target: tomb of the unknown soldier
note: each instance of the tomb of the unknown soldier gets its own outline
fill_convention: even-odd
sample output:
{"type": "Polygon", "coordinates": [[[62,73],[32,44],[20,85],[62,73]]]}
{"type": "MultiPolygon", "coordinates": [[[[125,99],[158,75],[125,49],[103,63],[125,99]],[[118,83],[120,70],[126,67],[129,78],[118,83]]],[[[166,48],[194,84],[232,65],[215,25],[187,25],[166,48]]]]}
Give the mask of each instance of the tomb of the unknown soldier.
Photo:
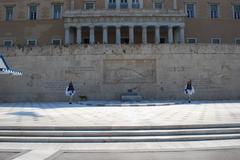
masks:
{"type": "Polygon", "coordinates": [[[64,91],[68,81],[73,81],[76,91],[75,101],[79,101],[81,96],[86,96],[91,100],[120,100],[122,95],[130,89],[134,88],[133,92],[137,93],[143,100],[180,100],[186,98],[183,92],[186,81],[191,79],[196,90],[196,94],[192,97],[197,100],[235,100],[239,99],[240,85],[239,81],[240,77],[239,72],[240,66],[239,62],[240,56],[240,47],[233,45],[206,45],[202,44],[196,45],[173,45],[143,45],[139,46],[131,45],[98,45],[83,47],[85,46],[57,47],[51,46],[28,48],[21,49],[17,48],[2,49],[9,63],[25,74],[19,77],[1,76],[1,88],[0,99],[4,102],[15,102],[19,101],[23,102],[32,101],[40,102],[53,101],[66,101],[64,91]]]}

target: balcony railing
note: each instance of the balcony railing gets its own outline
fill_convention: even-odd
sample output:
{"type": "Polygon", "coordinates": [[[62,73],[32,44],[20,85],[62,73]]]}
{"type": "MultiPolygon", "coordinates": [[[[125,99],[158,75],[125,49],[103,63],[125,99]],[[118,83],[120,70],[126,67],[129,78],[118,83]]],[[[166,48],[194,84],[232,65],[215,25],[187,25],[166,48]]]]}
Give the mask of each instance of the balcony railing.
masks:
{"type": "Polygon", "coordinates": [[[166,17],[173,17],[171,16],[178,17],[185,17],[186,15],[186,13],[182,10],[165,10],[167,9],[157,10],[154,9],[150,10],[134,10],[136,9],[128,10],[115,10],[105,9],[103,10],[72,10],[74,11],[69,10],[65,11],[63,15],[64,18],[84,17],[133,17],[131,16],[140,17],[144,16],[155,17],[153,16],[159,17],[157,16],[166,17]]]}
{"type": "Polygon", "coordinates": [[[116,9],[116,3],[109,3],[108,6],[109,9],[116,9]]]}
{"type": "Polygon", "coordinates": [[[128,3],[120,3],[120,8],[123,9],[127,9],[128,7],[128,3]]]}
{"type": "Polygon", "coordinates": [[[132,8],[137,9],[141,8],[140,7],[140,4],[138,3],[133,3],[132,6],[132,8]]]}

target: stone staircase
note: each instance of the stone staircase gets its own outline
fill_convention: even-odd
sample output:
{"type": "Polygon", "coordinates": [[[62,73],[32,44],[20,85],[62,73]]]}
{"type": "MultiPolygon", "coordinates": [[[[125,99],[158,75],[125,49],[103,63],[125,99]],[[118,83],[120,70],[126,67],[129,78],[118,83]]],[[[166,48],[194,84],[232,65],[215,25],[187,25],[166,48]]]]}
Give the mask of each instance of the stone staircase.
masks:
{"type": "Polygon", "coordinates": [[[109,126],[95,127],[82,127],[68,126],[62,127],[40,126],[0,126],[0,142],[20,142],[59,143],[93,143],[116,142],[157,142],[180,141],[193,141],[216,140],[240,139],[240,124],[209,124],[207,125],[186,125],[164,126],[117,126],[113,127],[109,126]]]}

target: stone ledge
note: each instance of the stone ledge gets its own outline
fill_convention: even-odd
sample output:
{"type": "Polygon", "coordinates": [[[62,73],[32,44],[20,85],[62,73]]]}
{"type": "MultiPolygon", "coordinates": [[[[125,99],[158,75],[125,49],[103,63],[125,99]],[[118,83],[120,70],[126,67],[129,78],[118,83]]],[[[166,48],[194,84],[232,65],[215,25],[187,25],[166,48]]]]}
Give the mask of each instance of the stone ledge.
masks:
{"type": "Polygon", "coordinates": [[[122,101],[141,101],[142,100],[142,96],[138,95],[122,95],[121,98],[122,101]]]}

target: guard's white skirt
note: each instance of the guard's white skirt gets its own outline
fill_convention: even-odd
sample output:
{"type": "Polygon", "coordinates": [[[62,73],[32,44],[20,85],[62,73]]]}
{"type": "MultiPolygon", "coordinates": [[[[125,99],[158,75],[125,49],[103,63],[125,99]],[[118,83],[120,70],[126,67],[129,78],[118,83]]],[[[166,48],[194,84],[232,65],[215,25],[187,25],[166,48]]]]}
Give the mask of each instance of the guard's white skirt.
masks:
{"type": "Polygon", "coordinates": [[[195,92],[194,88],[192,87],[191,91],[190,89],[185,89],[184,92],[186,95],[193,95],[195,92]]]}
{"type": "Polygon", "coordinates": [[[74,96],[75,95],[75,91],[68,91],[68,86],[65,91],[65,95],[68,96],[74,96]]]}

